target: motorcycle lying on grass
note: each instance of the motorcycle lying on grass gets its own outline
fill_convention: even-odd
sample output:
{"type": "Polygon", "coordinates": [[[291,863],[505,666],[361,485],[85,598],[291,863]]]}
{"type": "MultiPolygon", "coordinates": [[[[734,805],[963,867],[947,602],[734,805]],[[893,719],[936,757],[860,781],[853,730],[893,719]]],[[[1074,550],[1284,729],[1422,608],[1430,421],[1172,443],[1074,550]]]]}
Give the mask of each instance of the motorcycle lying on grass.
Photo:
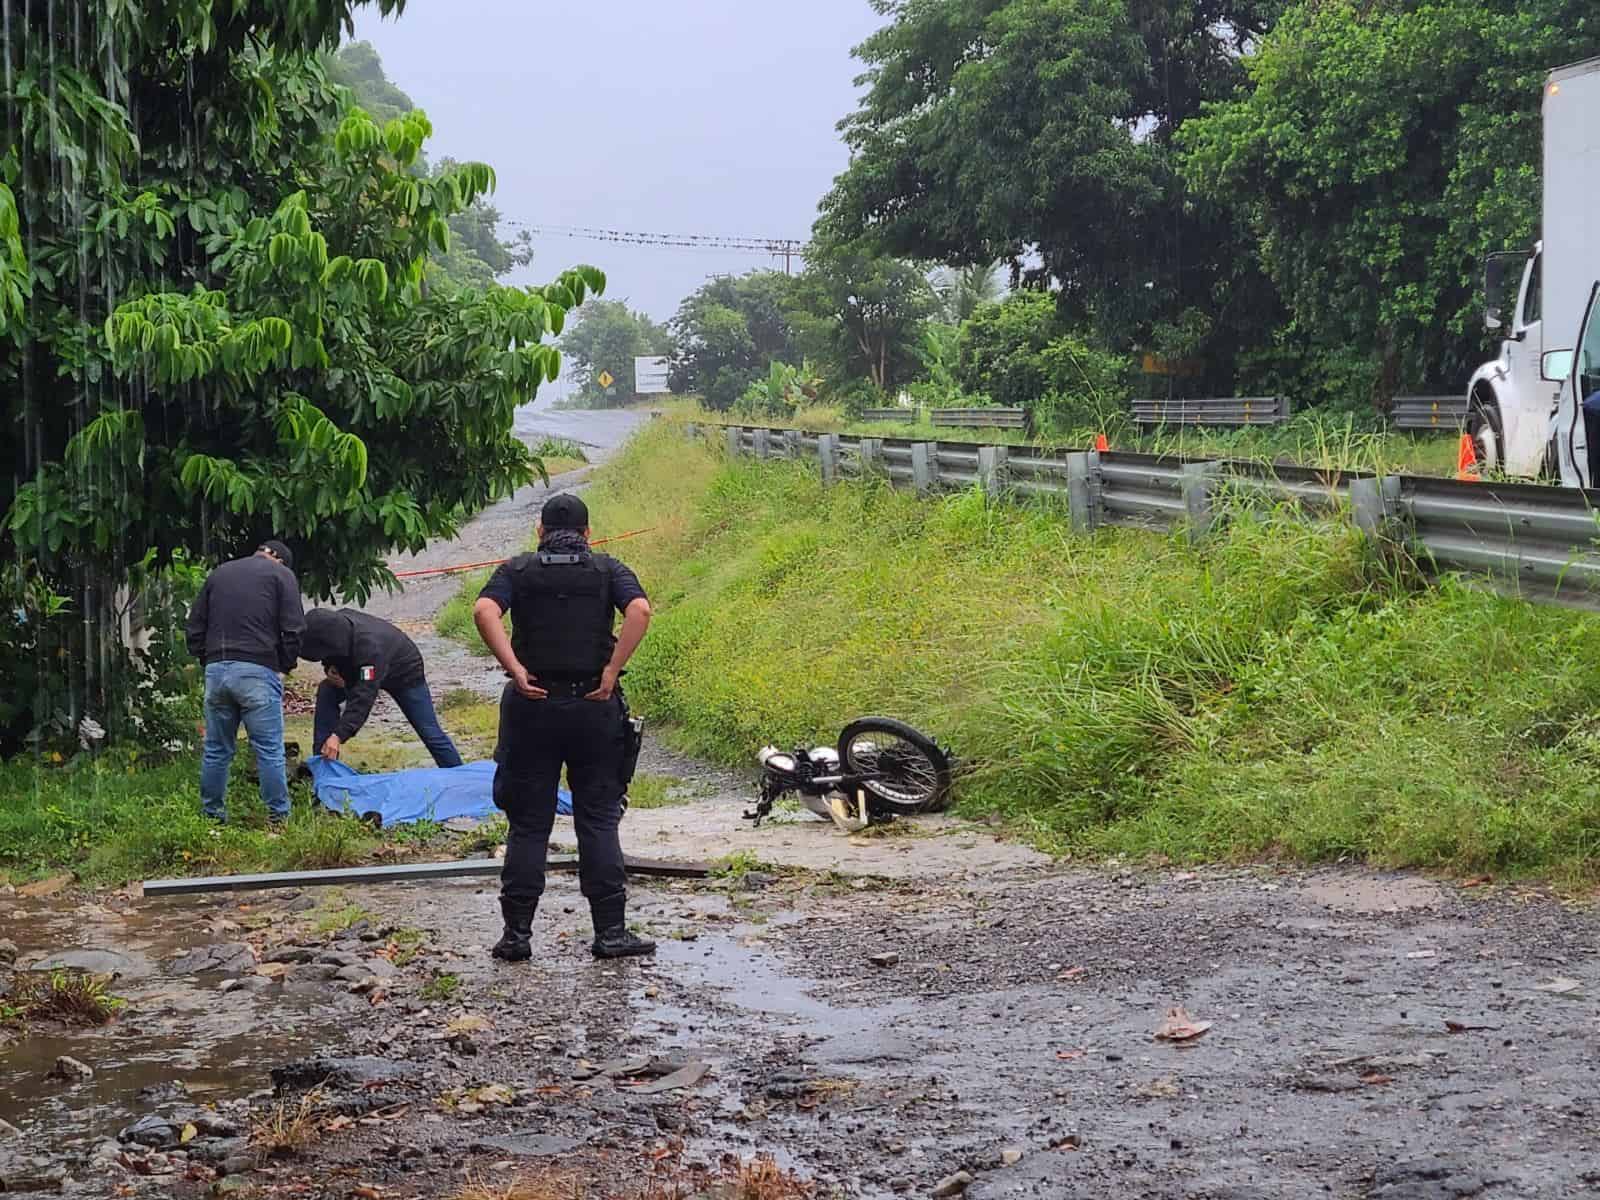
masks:
{"type": "Polygon", "coordinates": [[[938,811],[950,801],[952,765],[949,753],[917,729],[892,718],[869,716],[852,721],[841,731],[836,746],[784,751],[768,745],[757,756],[763,770],[759,803],[743,816],[759,826],[780,798],[794,792],[809,811],[851,833],[898,817],[938,811]]]}

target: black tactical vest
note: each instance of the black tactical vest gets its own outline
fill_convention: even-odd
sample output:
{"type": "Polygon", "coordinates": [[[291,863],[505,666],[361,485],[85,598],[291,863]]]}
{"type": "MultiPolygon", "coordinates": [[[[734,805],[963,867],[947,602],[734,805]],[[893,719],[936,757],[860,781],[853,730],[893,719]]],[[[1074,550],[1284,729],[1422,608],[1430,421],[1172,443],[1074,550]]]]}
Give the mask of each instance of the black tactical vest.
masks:
{"type": "Polygon", "coordinates": [[[513,650],[517,658],[535,677],[580,679],[597,678],[613,653],[610,561],[605,556],[541,551],[518,556],[511,564],[514,587],[511,609],[513,650]]]}

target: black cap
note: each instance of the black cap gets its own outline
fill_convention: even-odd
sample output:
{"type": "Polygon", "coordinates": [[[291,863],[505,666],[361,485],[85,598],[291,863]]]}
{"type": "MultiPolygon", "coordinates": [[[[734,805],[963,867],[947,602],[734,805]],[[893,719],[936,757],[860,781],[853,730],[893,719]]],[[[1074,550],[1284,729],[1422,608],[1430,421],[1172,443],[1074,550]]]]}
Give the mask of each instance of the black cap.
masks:
{"type": "Polygon", "coordinates": [[[545,530],[569,529],[580,531],[589,527],[589,514],[586,506],[580,498],[573,494],[563,493],[552,497],[546,501],[541,511],[540,523],[545,530]]]}
{"type": "Polygon", "coordinates": [[[270,540],[263,543],[258,547],[258,551],[265,551],[269,552],[282,562],[284,566],[292,571],[294,562],[293,555],[285,543],[280,540],[270,540]]]}

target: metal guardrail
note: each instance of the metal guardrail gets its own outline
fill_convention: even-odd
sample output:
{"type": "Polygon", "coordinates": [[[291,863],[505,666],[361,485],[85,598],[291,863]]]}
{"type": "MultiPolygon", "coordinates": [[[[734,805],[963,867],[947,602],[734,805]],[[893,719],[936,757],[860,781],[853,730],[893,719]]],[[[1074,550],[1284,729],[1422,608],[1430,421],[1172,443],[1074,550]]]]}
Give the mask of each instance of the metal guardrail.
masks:
{"type": "Polygon", "coordinates": [[[1230,503],[1291,504],[1313,516],[1348,516],[1381,546],[1402,546],[1436,572],[1481,576],[1525,599],[1600,611],[1600,492],[1532,484],[1507,484],[1274,465],[1242,460],[1187,460],[1179,457],[1120,452],[852,436],[729,426],[723,432],[729,453],[819,462],[824,481],[875,476],[925,492],[981,487],[991,497],[1041,500],[1063,506],[1076,530],[1090,531],[1105,525],[1185,531],[1193,541],[1203,540],[1230,503]]]}
{"type": "Polygon", "coordinates": [[[909,407],[863,409],[860,414],[860,420],[868,422],[897,422],[906,421],[915,422],[918,418],[918,409],[909,407]]]}
{"type": "Polygon", "coordinates": [[[1023,408],[977,407],[929,409],[929,420],[933,426],[967,428],[1007,428],[1025,430],[1031,430],[1031,419],[1027,410],[1023,408]]]}
{"type": "Polygon", "coordinates": [[[1225,397],[1227,398],[1136,399],[1131,402],[1131,411],[1134,421],[1141,426],[1176,425],[1223,426],[1275,425],[1284,423],[1290,415],[1290,403],[1286,397],[1225,397]]]}
{"type": "Polygon", "coordinates": [[[1402,396],[1394,398],[1391,411],[1391,422],[1395,428],[1403,430],[1439,430],[1458,432],[1464,429],[1469,409],[1469,399],[1464,395],[1443,396],[1402,396]]]}

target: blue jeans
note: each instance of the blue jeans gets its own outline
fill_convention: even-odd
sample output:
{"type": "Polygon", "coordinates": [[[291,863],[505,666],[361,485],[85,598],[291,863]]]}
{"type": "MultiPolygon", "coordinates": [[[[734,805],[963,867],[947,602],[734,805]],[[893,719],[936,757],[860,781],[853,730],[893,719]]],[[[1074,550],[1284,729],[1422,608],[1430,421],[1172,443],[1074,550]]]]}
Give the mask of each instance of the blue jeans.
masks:
{"type": "MultiPolygon", "coordinates": [[[[439,768],[451,768],[463,765],[463,761],[452,741],[439,722],[426,681],[405,688],[387,689],[439,768]]],[[[346,697],[346,691],[325,680],[318,687],[314,721],[314,753],[320,753],[322,746],[337,726],[346,697]]]]}
{"type": "Polygon", "coordinates": [[[225,800],[239,724],[243,722],[256,757],[262,799],[273,818],[288,817],[290,807],[285,762],[282,678],[272,669],[248,662],[225,661],[206,664],[204,705],[205,737],[200,779],[201,804],[206,816],[226,820],[225,800]]]}

